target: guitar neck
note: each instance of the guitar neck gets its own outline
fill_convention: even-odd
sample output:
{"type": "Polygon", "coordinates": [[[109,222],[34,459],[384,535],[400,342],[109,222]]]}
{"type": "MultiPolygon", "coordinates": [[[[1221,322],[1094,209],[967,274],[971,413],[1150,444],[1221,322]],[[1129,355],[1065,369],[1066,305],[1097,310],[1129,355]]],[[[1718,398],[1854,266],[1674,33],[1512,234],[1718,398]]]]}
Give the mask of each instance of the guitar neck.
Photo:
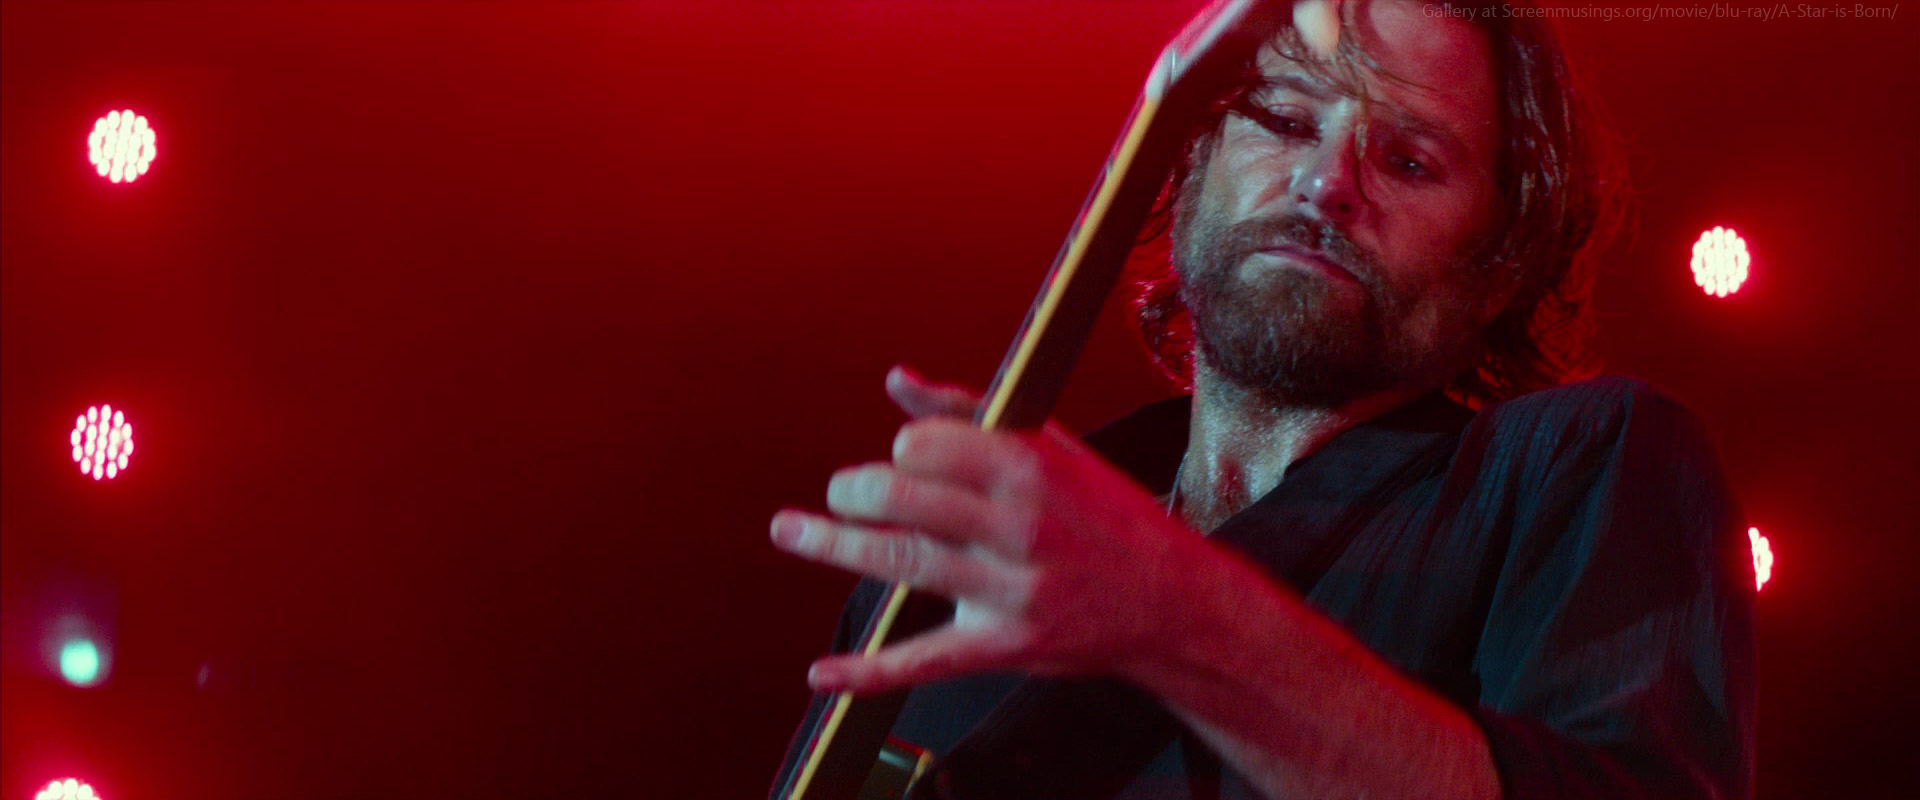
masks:
{"type": "Polygon", "coordinates": [[[1273,32],[1273,1],[1216,2],[1188,24],[1162,51],[1102,169],[985,396],[977,421],[985,429],[1031,429],[1043,425],[1136,241],[1138,234],[1189,136],[1192,121],[1236,80],[1247,57],[1273,32]]]}

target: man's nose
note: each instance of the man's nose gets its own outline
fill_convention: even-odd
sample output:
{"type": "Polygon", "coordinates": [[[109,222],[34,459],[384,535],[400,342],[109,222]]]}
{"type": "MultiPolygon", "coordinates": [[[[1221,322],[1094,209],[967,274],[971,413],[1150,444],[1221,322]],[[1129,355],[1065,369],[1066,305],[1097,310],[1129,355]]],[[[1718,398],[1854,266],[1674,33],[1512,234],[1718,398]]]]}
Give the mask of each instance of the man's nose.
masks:
{"type": "Polygon", "coordinates": [[[1296,163],[1290,188],[1295,204],[1304,215],[1343,225],[1353,222],[1358,215],[1364,199],[1361,191],[1357,147],[1350,131],[1326,136],[1296,163]]]}

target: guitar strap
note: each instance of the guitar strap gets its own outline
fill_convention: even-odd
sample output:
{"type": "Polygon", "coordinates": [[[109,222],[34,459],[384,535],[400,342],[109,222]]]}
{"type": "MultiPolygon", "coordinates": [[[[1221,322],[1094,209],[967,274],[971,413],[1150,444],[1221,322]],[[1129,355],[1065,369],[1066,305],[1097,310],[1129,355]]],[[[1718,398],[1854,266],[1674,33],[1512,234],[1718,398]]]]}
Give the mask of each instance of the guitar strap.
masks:
{"type": "MultiPolygon", "coordinates": [[[[1222,775],[1221,760],[1148,691],[1114,678],[1030,678],[1023,682],[947,755],[935,763],[915,785],[909,797],[918,800],[1105,800],[1124,790],[1155,757],[1179,740],[1188,775],[1186,793],[1197,800],[1217,798],[1222,775]]],[[[1445,466],[1457,443],[1458,435],[1436,437],[1356,501],[1324,534],[1276,537],[1250,513],[1280,493],[1276,490],[1220,527],[1210,538],[1250,555],[1306,596],[1389,500],[1445,466]]]]}

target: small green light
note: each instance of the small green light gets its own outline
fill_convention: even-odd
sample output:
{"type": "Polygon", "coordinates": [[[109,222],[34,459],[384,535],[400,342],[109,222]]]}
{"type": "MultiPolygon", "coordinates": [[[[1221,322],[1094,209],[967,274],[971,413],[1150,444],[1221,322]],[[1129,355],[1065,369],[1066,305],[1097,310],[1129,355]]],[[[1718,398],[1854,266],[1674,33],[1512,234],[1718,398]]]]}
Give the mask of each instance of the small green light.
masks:
{"type": "Polygon", "coordinates": [[[60,669],[66,680],[73,685],[84,687],[93,685],[100,677],[100,654],[95,644],[89,639],[75,639],[67,642],[62,648],[60,655],[60,669]]]}

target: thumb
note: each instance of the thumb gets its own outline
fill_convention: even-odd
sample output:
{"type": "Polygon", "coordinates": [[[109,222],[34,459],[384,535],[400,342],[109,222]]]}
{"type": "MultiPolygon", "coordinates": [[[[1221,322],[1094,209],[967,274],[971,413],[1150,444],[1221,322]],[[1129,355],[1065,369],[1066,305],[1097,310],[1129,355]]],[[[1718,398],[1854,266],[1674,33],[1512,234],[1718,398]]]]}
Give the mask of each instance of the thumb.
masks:
{"type": "Polygon", "coordinates": [[[1013,663],[1014,648],[1002,637],[991,632],[960,629],[950,624],[887,646],[870,655],[846,654],[825,657],[815,662],[809,670],[808,683],[817,691],[850,691],[856,694],[879,693],[898,690],[925,683],[1006,668],[1013,663]]]}

